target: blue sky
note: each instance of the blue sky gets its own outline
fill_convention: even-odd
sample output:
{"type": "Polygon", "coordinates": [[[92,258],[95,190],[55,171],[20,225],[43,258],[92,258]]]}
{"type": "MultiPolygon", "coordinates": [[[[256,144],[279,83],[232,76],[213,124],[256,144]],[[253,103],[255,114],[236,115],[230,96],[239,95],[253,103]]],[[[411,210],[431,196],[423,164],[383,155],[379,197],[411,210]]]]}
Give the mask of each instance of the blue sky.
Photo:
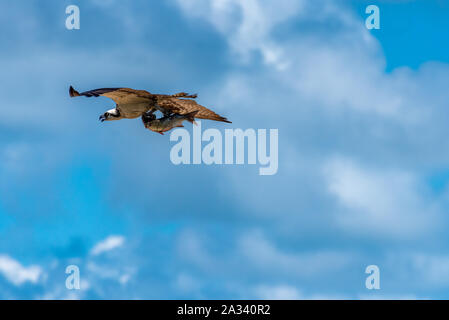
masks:
{"type": "MultiPolygon", "coordinates": [[[[448,216],[449,201],[448,84],[449,76],[449,4],[445,1],[372,1],[238,0],[100,1],[0,1],[0,94],[2,101],[0,123],[0,295],[1,299],[251,299],[291,298],[295,299],[448,298],[449,276],[448,216]],[[97,117],[114,104],[107,99],[69,99],[67,90],[70,85],[80,90],[122,86],[144,89],[155,93],[198,92],[198,101],[233,120],[232,128],[279,128],[279,170],[275,176],[259,176],[257,166],[174,166],[169,159],[171,144],[169,135],[161,136],[144,129],[139,119],[100,124],[97,117]],[[68,31],[65,27],[65,8],[72,3],[80,6],[81,29],[68,31]],[[365,268],[373,263],[381,269],[381,290],[365,289],[365,268]],[[380,8],[381,30],[365,29],[366,5],[375,3],[380,8]],[[65,285],[67,265],[78,265],[81,277],[81,290],[67,290],[65,285]]],[[[227,124],[203,122],[203,127],[230,128],[227,124]]]]}

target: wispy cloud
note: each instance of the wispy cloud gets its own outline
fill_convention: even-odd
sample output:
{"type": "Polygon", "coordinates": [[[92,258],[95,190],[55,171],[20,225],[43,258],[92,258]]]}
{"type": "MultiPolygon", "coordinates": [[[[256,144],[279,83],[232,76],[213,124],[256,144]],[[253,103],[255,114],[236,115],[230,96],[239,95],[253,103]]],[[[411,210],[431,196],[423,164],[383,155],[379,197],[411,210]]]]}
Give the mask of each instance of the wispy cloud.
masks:
{"type": "Polygon", "coordinates": [[[41,266],[33,265],[26,267],[16,260],[6,255],[0,255],[0,273],[9,281],[15,285],[19,286],[27,282],[35,284],[39,281],[43,273],[41,266]]]}
{"type": "Polygon", "coordinates": [[[109,251],[122,247],[125,242],[125,237],[117,235],[112,235],[96,244],[91,250],[90,253],[94,256],[96,256],[109,251]]]}
{"type": "Polygon", "coordinates": [[[255,293],[259,299],[272,300],[298,300],[303,298],[300,292],[295,287],[287,285],[280,285],[278,286],[260,286],[255,289],[255,293]]]}
{"type": "Polygon", "coordinates": [[[417,180],[412,174],[406,172],[363,168],[347,159],[335,159],[326,166],[325,175],[328,182],[328,191],[335,196],[344,209],[336,211],[335,218],[346,230],[358,233],[369,233],[378,237],[387,235],[408,238],[415,238],[423,234],[433,232],[438,226],[441,219],[435,210],[432,203],[426,202],[418,185],[417,180]]]}
{"type": "Polygon", "coordinates": [[[187,16],[196,18],[200,17],[206,20],[210,23],[221,33],[225,36],[233,52],[238,54],[243,61],[250,61],[251,54],[258,53],[262,55],[264,62],[268,65],[273,65],[277,68],[282,70],[288,66],[288,62],[283,55],[283,50],[276,42],[271,34],[272,30],[276,25],[281,23],[298,14],[306,2],[299,0],[291,0],[279,2],[250,0],[246,1],[230,0],[215,0],[211,1],[195,0],[182,1],[177,2],[187,16]]]}

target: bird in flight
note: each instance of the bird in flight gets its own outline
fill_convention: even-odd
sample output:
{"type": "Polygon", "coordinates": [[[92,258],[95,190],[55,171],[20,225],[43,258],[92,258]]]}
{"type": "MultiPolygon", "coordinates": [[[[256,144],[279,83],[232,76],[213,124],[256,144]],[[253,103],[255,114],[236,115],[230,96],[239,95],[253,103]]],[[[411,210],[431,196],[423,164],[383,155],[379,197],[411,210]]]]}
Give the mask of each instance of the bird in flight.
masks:
{"type": "Polygon", "coordinates": [[[93,97],[105,96],[111,99],[116,103],[116,107],[107,111],[99,117],[100,122],[113,120],[141,118],[145,127],[155,132],[162,133],[171,129],[182,125],[182,121],[187,120],[193,123],[195,118],[200,119],[206,119],[223,122],[232,123],[226,118],[221,116],[209,109],[199,104],[194,100],[198,95],[193,95],[183,92],[171,95],[157,94],[152,94],[144,90],[138,90],[127,88],[102,88],[79,93],[70,85],[69,92],[70,97],[76,97],[80,96],[93,97]],[[154,112],[159,111],[164,115],[161,119],[156,119],[154,112]]]}

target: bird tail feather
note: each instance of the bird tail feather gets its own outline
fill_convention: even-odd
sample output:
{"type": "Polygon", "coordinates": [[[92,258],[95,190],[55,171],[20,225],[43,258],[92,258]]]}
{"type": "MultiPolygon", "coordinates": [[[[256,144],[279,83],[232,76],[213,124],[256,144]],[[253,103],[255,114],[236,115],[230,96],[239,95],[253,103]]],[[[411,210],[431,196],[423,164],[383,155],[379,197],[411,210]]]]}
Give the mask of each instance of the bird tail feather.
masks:
{"type": "Polygon", "coordinates": [[[193,124],[197,125],[197,123],[195,121],[195,117],[198,112],[198,110],[185,114],[184,113],[184,117],[186,118],[186,120],[193,124]]]}

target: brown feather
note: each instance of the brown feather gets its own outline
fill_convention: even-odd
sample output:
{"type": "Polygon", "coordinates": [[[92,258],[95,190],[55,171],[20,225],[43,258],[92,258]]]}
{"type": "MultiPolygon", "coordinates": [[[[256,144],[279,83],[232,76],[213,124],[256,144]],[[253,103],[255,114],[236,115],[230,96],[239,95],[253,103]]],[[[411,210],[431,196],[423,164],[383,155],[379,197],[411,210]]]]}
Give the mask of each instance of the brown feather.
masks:
{"type": "Polygon", "coordinates": [[[183,92],[179,92],[181,93],[177,93],[171,96],[173,97],[184,98],[188,98],[193,99],[197,98],[197,94],[190,94],[183,92]]]}
{"type": "Polygon", "coordinates": [[[154,102],[154,95],[144,90],[136,90],[128,88],[121,88],[119,89],[101,94],[102,95],[112,99],[118,104],[125,104],[145,102],[154,102]]]}
{"type": "Polygon", "coordinates": [[[77,92],[71,85],[69,92],[71,97],[83,96],[90,97],[95,97],[104,96],[109,98],[113,100],[118,104],[124,104],[133,103],[146,102],[153,101],[153,97],[155,96],[144,90],[136,90],[128,88],[103,88],[92,90],[86,91],[81,93],[77,92]]]}
{"type": "Polygon", "coordinates": [[[157,104],[158,106],[171,112],[183,115],[194,111],[198,111],[194,118],[207,119],[216,121],[220,121],[230,123],[232,123],[225,118],[217,114],[211,110],[197,103],[193,100],[180,99],[175,97],[163,95],[155,95],[157,100],[157,104]]]}

